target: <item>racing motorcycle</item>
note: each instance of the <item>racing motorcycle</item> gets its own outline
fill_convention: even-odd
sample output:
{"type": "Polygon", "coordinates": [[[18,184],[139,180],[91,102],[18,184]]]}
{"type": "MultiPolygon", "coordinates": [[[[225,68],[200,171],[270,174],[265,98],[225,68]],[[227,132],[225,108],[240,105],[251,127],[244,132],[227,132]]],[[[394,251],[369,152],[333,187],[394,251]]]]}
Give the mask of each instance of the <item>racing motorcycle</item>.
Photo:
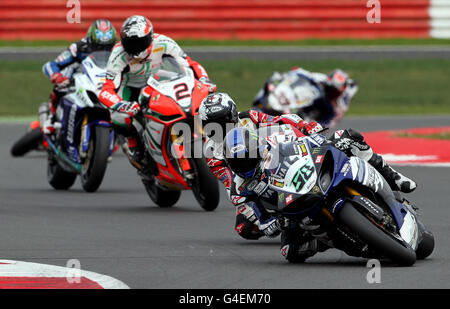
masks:
{"type": "Polygon", "coordinates": [[[110,113],[108,109],[104,108],[98,99],[98,94],[105,80],[106,72],[106,66],[110,52],[104,51],[97,51],[92,53],[82,62],[79,70],[73,76],[73,85],[67,89],[67,94],[63,96],[58,105],[56,113],[56,123],[60,123],[62,127],[53,134],[43,134],[44,140],[47,144],[48,159],[47,172],[48,181],[52,187],[58,190],[67,190],[74,184],[76,177],[80,175],[82,187],[87,192],[93,192],[98,189],[103,179],[107,166],[108,158],[111,156],[114,144],[114,134],[112,128],[110,113]]]}
{"type": "Polygon", "coordinates": [[[146,95],[141,95],[139,101],[143,111],[135,117],[140,125],[138,132],[146,150],[145,155],[147,159],[143,166],[139,166],[129,157],[131,163],[138,168],[138,172],[149,196],[154,203],[161,207],[171,207],[178,201],[182,190],[192,190],[197,201],[204,210],[211,211],[217,207],[219,202],[219,190],[217,179],[210,171],[202,154],[203,136],[201,130],[201,123],[197,120],[198,110],[202,101],[209,93],[209,87],[195,79],[192,71],[183,67],[173,57],[164,56],[161,64],[148,79],[147,86],[142,90],[146,95]]]}
{"type": "Polygon", "coordinates": [[[393,192],[387,182],[375,168],[358,157],[349,157],[343,152],[326,142],[323,135],[304,136],[296,139],[283,134],[273,134],[266,138],[268,146],[264,152],[260,180],[248,185],[259,196],[259,201],[267,210],[287,219],[294,226],[299,227],[327,246],[337,248],[352,256],[368,258],[388,259],[397,264],[406,266],[415,264],[416,259],[424,259],[430,255],[434,248],[434,236],[421,222],[416,207],[404,198],[397,192],[393,192]]]}
{"type": "Polygon", "coordinates": [[[285,114],[297,114],[308,122],[313,121],[319,122],[320,124],[329,128],[333,128],[342,119],[349,107],[349,103],[358,90],[358,86],[354,80],[348,79],[346,89],[341,97],[337,99],[335,108],[333,109],[325,103],[325,87],[312,81],[307,77],[294,73],[290,72],[287,74],[274,73],[268,81],[265,86],[256,96],[253,103],[253,106],[265,113],[275,116],[285,114]],[[328,119],[333,115],[332,119],[328,119]]]}

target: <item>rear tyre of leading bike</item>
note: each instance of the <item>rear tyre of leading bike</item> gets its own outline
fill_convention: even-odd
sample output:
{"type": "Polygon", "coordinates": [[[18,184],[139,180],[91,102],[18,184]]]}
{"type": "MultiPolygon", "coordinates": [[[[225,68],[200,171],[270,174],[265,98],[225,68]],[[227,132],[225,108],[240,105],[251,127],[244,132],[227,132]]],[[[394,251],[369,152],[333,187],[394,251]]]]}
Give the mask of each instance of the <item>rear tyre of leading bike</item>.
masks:
{"type": "Polygon", "coordinates": [[[141,179],[145,188],[151,200],[158,206],[164,208],[173,207],[179,199],[182,191],[169,190],[165,188],[158,184],[156,179],[153,176],[148,180],[141,179]]]}
{"type": "Polygon", "coordinates": [[[42,142],[43,140],[43,135],[41,131],[40,127],[39,127],[29,131],[24,135],[17,141],[14,143],[11,149],[11,155],[15,157],[20,157],[24,155],[30,151],[37,149],[42,142]]]}

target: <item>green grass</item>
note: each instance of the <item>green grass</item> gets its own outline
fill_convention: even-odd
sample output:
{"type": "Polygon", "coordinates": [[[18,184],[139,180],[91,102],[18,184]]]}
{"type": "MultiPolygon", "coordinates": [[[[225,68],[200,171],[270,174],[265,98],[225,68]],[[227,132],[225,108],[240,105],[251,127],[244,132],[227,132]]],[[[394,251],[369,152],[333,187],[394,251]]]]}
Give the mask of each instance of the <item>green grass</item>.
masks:
{"type": "Polygon", "coordinates": [[[433,139],[450,140],[450,132],[442,132],[438,134],[422,134],[406,133],[402,133],[395,135],[399,137],[414,138],[424,138],[433,139]]]}
{"type": "MultiPolygon", "coordinates": [[[[309,39],[289,41],[263,40],[205,40],[183,39],[177,41],[182,47],[189,46],[272,46],[270,47],[279,46],[334,46],[338,45],[343,46],[356,46],[354,45],[367,46],[373,45],[377,46],[398,45],[402,46],[407,45],[450,45],[450,39],[440,39],[430,38],[418,39],[396,38],[390,39],[309,39]]],[[[27,47],[58,46],[65,47],[71,44],[71,41],[61,40],[37,40],[33,41],[19,40],[0,40],[0,47],[27,47]]]]}
{"type": "MultiPolygon", "coordinates": [[[[450,59],[410,59],[388,60],[316,60],[312,61],[264,60],[246,60],[242,59],[230,61],[225,60],[207,61],[201,61],[212,79],[218,86],[218,91],[228,92],[238,104],[240,110],[249,108],[254,96],[273,71],[285,71],[296,65],[312,71],[327,72],[339,67],[345,70],[359,82],[360,89],[353,100],[348,115],[362,115],[437,114],[450,113],[450,96],[448,92],[450,85],[450,59]]],[[[39,61],[0,61],[0,91],[2,95],[0,103],[0,117],[16,115],[22,116],[35,115],[40,102],[47,100],[52,87],[49,80],[43,76],[41,69],[43,63],[39,61]]]]}

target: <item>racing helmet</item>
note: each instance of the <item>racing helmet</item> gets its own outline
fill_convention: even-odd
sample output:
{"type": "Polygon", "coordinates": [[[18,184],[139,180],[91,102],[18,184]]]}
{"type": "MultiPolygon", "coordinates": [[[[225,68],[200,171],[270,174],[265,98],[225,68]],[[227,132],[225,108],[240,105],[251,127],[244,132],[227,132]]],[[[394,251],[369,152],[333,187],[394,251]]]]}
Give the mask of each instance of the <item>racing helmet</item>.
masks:
{"type": "Polygon", "coordinates": [[[210,132],[206,132],[206,135],[210,137],[216,137],[217,141],[223,140],[223,136],[226,132],[227,124],[236,124],[238,121],[238,110],[236,105],[232,98],[226,93],[215,93],[207,96],[202,102],[199,108],[199,116],[202,122],[203,128],[207,125],[212,123],[216,124],[221,127],[222,132],[218,136],[217,132],[212,131],[210,132]],[[211,134],[214,132],[216,134],[211,134]]]}
{"type": "Polygon", "coordinates": [[[334,100],[338,98],[345,91],[349,77],[347,73],[339,69],[336,69],[329,74],[325,85],[325,93],[328,99],[330,100],[334,100]]]}
{"type": "Polygon", "coordinates": [[[106,19],[96,19],[93,23],[89,28],[86,36],[87,42],[92,48],[94,50],[107,50],[107,51],[111,50],[118,40],[117,34],[116,30],[110,21],[106,19]]]}
{"type": "Polygon", "coordinates": [[[258,166],[262,159],[262,151],[264,147],[260,141],[260,139],[256,130],[245,127],[238,127],[229,131],[226,136],[223,144],[225,161],[232,171],[243,178],[249,178],[253,177],[258,166]]]}
{"type": "Polygon", "coordinates": [[[152,43],[153,39],[153,28],[152,24],[149,19],[143,16],[138,15],[134,15],[126,19],[121,27],[120,34],[121,43],[125,51],[130,55],[135,58],[146,58],[150,53],[150,47],[152,43]]]}

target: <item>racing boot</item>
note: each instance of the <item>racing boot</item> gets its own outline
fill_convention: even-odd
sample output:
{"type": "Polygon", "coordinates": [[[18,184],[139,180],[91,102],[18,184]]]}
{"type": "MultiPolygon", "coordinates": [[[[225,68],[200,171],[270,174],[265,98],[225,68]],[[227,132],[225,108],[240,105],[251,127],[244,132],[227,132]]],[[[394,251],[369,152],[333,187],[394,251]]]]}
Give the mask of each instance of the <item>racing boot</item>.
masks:
{"type": "Polygon", "coordinates": [[[372,157],[369,159],[368,163],[372,165],[386,180],[390,186],[392,190],[396,191],[400,191],[404,193],[409,193],[415,190],[417,186],[416,182],[408,178],[395,170],[389,165],[387,163],[379,154],[373,153],[372,157]]]}
{"type": "Polygon", "coordinates": [[[135,137],[137,136],[132,135],[127,138],[128,142],[128,146],[127,155],[131,164],[137,169],[139,173],[150,174],[153,176],[159,176],[159,171],[157,165],[151,155],[146,155],[144,147],[140,141],[135,137]]]}
{"type": "Polygon", "coordinates": [[[320,242],[315,238],[313,238],[309,232],[305,231],[298,227],[290,228],[282,231],[281,238],[281,247],[280,251],[282,256],[291,263],[302,263],[308,258],[314,256],[317,252],[322,252],[330,248],[320,242]]]}
{"type": "Polygon", "coordinates": [[[133,166],[139,170],[142,170],[145,165],[145,161],[144,163],[145,157],[144,152],[140,144],[135,136],[130,136],[127,138],[128,142],[128,147],[127,154],[130,162],[133,166]]]}

